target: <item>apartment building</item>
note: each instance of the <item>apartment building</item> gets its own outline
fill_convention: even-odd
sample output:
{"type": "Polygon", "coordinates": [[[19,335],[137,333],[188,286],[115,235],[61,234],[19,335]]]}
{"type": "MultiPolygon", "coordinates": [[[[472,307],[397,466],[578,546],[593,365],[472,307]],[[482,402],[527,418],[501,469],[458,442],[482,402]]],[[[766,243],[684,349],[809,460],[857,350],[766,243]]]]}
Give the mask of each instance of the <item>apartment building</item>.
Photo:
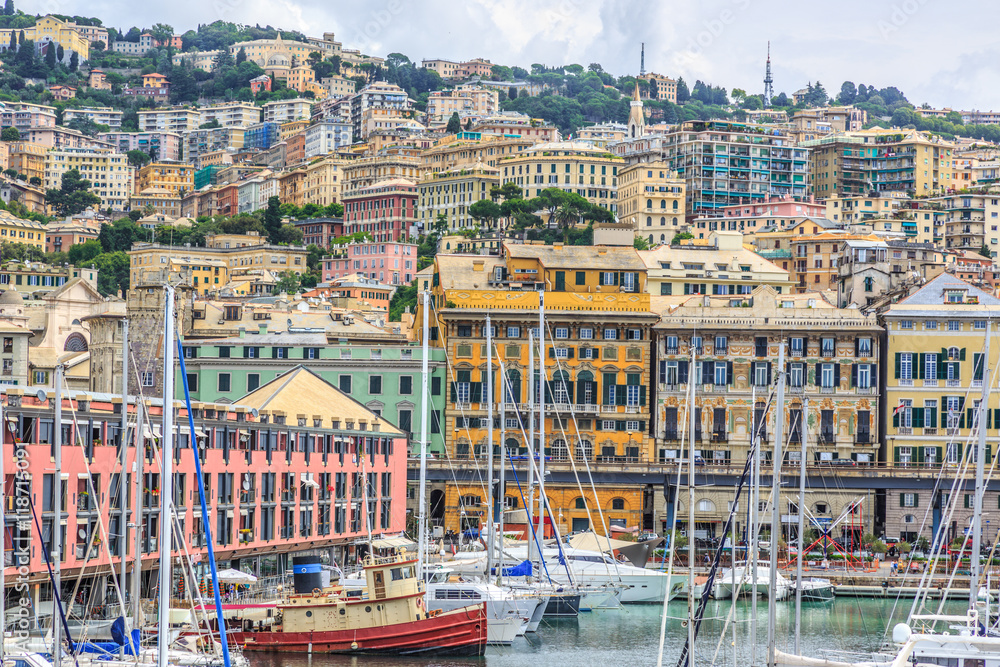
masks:
{"type": "Polygon", "coordinates": [[[304,98],[294,98],[294,99],[271,101],[263,105],[263,120],[269,122],[275,122],[280,124],[303,119],[308,120],[311,116],[312,101],[304,98]]]}
{"type": "Polygon", "coordinates": [[[417,236],[416,222],[417,218],[418,186],[414,181],[403,179],[390,179],[381,181],[369,186],[342,192],[341,198],[344,208],[344,234],[348,235],[360,232],[368,232],[377,242],[397,242],[417,236]]]}
{"type": "MultiPolygon", "coordinates": [[[[985,455],[987,470],[992,463],[996,429],[1000,427],[1000,397],[993,391],[981,417],[980,408],[984,378],[992,378],[1000,358],[1000,345],[992,344],[984,372],[983,355],[986,337],[998,329],[994,318],[1000,299],[947,273],[932,280],[906,298],[890,306],[883,314],[887,336],[888,372],[886,376],[884,423],[886,438],[886,462],[901,477],[906,469],[925,470],[927,475],[937,475],[945,468],[942,496],[952,493],[952,481],[947,469],[960,467],[966,461],[974,462],[979,429],[985,421],[988,437],[985,455]]],[[[886,534],[908,538],[931,537],[940,529],[947,533],[947,542],[963,535],[969,519],[970,502],[958,507],[953,516],[937,509],[947,507],[946,497],[936,497],[928,490],[902,488],[888,492],[886,499],[886,534]],[[926,513],[931,515],[933,523],[917,534],[926,513]]],[[[971,493],[969,485],[959,484],[958,492],[971,493]]]]}
{"type": "Polygon", "coordinates": [[[44,184],[46,189],[59,189],[63,173],[72,170],[78,170],[82,177],[92,182],[90,191],[101,198],[101,208],[109,208],[116,211],[128,210],[130,197],[133,192],[133,172],[125,155],[109,149],[79,149],[67,148],[50,150],[45,156],[45,169],[44,184]]]}
{"type": "Polygon", "coordinates": [[[475,58],[468,61],[452,61],[444,59],[426,59],[421,62],[421,67],[434,71],[443,79],[450,80],[457,80],[470,78],[474,76],[485,78],[491,76],[493,66],[490,61],[480,58],[475,58]]]}
{"type": "Polygon", "coordinates": [[[502,183],[512,182],[521,187],[525,198],[537,197],[544,189],[553,187],[582,196],[593,204],[613,211],[617,211],[618,173],[625,161],[586,142],[569,141],[537,144],[524,150],[513,156],[501,159],[498,164],[502,183]]]}
{"type": "Polygon", "coordinates": [[[396,286],[411,284],[416,273],[417,261],[417,245],[410,243],[383,243],[354,242],[330,247],[330,256],[323,260],[323,282],[327,283],[353,275],[357,275],[376,280],[384,284],[396,286]]]}
{"type": "MultiPolygon", "coordinates": [[[[641,465],[656,459],[649,427],[650,338],[655,321],[645,289],[645,267],[631,247],[546,246],[505,244],[502,256],[437,255],[434,259],[430,345],[445,349],[452,368],[443,422],[432,427],[442,428],[449,461],[486,463],[488,430],[493,429],[493,442],[499,445],[502,433],[509,453],[521,462],[528,452],[527,429],[531,388],[537,376],[529,363],[529,343],[544,345],[544,372],[546,412],[541,443],[553,479],[545,483],[553,516],[564,515],[577,531],[588,527],[575,499],[580,495],[571,476],[570,456],[578,468],[585,460],[598,479],[597,493],[599,505],[624,511],[628,498],[630,525],[644,525],[641,483],[601,480],[600,473],[630,462],[641,465]],[[495,403],[506,402],[505,432],[486,418],[490,394],[495,403]],[[494,372],[487,370],[485,316],[491,315],[494,372]],[[538,341],[538,311],[543,297],[546,321],[543,341],[538,341]],[[504,377],[505,396],[498,378],[504,377]],[[502,361],[504,376],[497,369],[502,361]]],[[[447,529],[478,527],[479,514],[466,497],[483,495],[474,484],[448,477],[445,469],[429,475],[431,496],[442,504],[436,519],[447,529]]],[[[500,491],[513,502],[514,489],[500,491]]]]}
{"type": "Polygon", "coordinates": [[[677,104],[677,99],[676,80],[659,74],[651,73],[639,75],[638,80],[646,81],[648,85],[646,89],[639,88],[644,100],[645,99],[660,101],[667,101],[673,104],[677,104]]]}
{"type": "Polygon", "coordinates": [[[36,248],[44,252],[46,251],[46,225],[32,220],[19,218],[3,209],[0,213],[0,241],[11,243],[18,243],[36,248]]]}
{"type": "Polygon", "coordinates": [[[303,220],[299,220],[292,223],[304,233],[303,244],[308,245],[313,244],[327,250],[334,239],[343,236],[343,218],[309,218],[303,220]]]}
{"type": "Polygon", "coordinates": [[[139,150],[152,156],[154,160],[176,161],[180,159],[183,142],[180,133],[161,131],[133,132],[118,132],[99,133],[97,138],[109,143],[122,153],[126,153],[131,150],[139,150]]]}
{"type": "Polygon", "coordinates": [[[238,150],[243,148],[246,135],[246,129],[237,127],[222,127],[216,128],[195,129],[188,131],[184,134],[184,157],[188,162],[196,163],[203,154],[219,151],[238,150]]]}
{"type": "Polygon", "coordinates": [[[346,193],[359,188],[370,186],[380,181],[400,178],[415,181],[419,179],[420,151],[409,147],[395,147],[381,150],[374,155],[349,160],[344,166],[342,191],[346,193]]]}
{"type": "Polygon", "coordinates": [[[8,168],[12,169],[27,176],[28,181],[36,177],[44,180],[45,174],[45,164],[47,148],[27,141],[19,141],[8,143],[8,168]]]}
{"type": "Polygon", "coordinates": [[[940,235],[942,244],[947,249],[980,251],[985,245],[996,259],[1000,245],[1000,194],[984,191],[979,192],[965,191],[919,200],[920,209],[941,212],[941,218],[935,228],[936,236],[940,235]]]}
{"type": "Polygon", "coordinates": [[[492,116],[481,119],[473,124],[472,131],[484,134],[494,134],[508,137],[529,139],[534,143],[545,143],[562,141],[558,128],[541,119],[532,118],[522,113],[510,111],[504,111],[492,116]]]}
{"type": "Polygon", "coordinates": [[[326,89],[326,97],[337,99],[350,96],[357,92],[357,81],[338,75],[321,78],[320,84],[326,89]]]}
{"type": "MultiPolygon", "coordinates": [[[[880,326],[874,316],[865,316],[855,309],[837,309],[818,293],[782,295],[763,285],[741,299],[708,296],[692,297],[677,307],[656,307],[664,316],[653,332],[656,358],[654,425],[658,461],[672,464],[686,459],[689,452],[689,391],[691,383],[696,384],[694,431],[695,455],[710,469],[741,471],[751,448],[754,433],[760,438],[765,466],[770,459],[777,418],[783,421],[784,465],[799,466],[803,441],[809,465],[836,465],[837,461],[848,460],[859,466],[875,465],[878,452],[880,326]],[[785,406],[773,406],[773,385],[783,370],[786,382],[785,406]],[[778,368],[779,346],[785,346],[785,369],[778,368]]],[[[696,535],[719,538],[729,512],[732,493],[707,487],[695,490],[696,535]]],[[[813,489],[808,497],[812,515],[833,521],[860,496],[858,491],[834,488],[813,489]]],[[[797,519],[795,492],[787,491],[779,498],[781,515],[788,516],[783,534],[797,519]]],[[[867,497],[868,526],[874,510],[874,497],[867,497]]],[[[737,533],[744,527],[746,511],[738,514],[737,533]]],[[[685,517],[677,518],[690,530],[685,517]]]]}
{"type": "Polygon", "coordinates": [[[419,183],[418,219],[420,227],[425,231],[433,228],[439,215],[446,216],[448,230],[454,230],[471,228],[480,223],[473,219],[469,213],[469,207],[480,200],[489,199],[491,188],[500,184],[499,170],[479,164],[473,167],[452,169],[435,172],[427,172],[419,183]]]}
{"type": "Polygon", "coordinates": [[[334,152],[343,147],[349,146],[352,142],[352,128],[350,124],[331,120],[321,120],[310,125],[304,130],[305,148],[305,155],[306,159],[334,152]]]}
{"type": "Polygon", "coordinates": [[[185,107],[170,107],[172,108],[144,110],[138,111],[139,123],[139,131],[144,132],[163,131],[181,134],[197,129],[200,123],[200,112],[196,109],[185,107]]]}
{"type": "Polygon", "coordinates": [[[22,102],[0,102],[0,127],[14,127],[23,132],[31,128],[51,128],[56,126],[56,112],[55,107],[22,102]]]}
{"type": "Polygon", "coordinates": [[[716,231],[710,233],[706,243],[683,242],[679,245],[663,244],[651,250],[638,251],[638,255],[645,265],[647,273],[647,291],[652,295],[749,295],[760,285],[770,286],[778,294],[788,294],[792,292],[793,283],[788,272],[745,247],[743,243],[743,235],[738,232],[716,231]]]}
{"type": "Polygon", "coordinates": [[[367,85],[349,99],[349,104],[353,134],[355,138],[363,140],[368,134],[368,124],[366,120],[371,119],[371,110],[379,110],[389,116],[404,118],[409,116],[412,109],[412,103],[404,90],[393,84],[382,82],[377,82],[367,85]]]}
{"type": "MultiPolygon", "coordinates": [[[[306,202],[314,203],[319,206],[323,206],[342,201],[344,182],[344,170],[347,164],[347,160],[331,155],[327,155],[313,161],[301,170],[303,175],[301,185],[302,199],[306,202]]],[[[282,196],[282,202],[287,200],[282,196]]]]}
{"type": "Polygon", "coordinates": [[[427,106],[427,113],[428,123],[446,123],[455,112],[463,121],[470,118],[480,118],[496,114],[499,110],[498,91],[487,89],[473,85],[462,85],[449,90],[433,91],[428,95],[427,106]]]}
{"type": "Polygon", "coordinates": [[[480,164],[490,167],[497,167],[500,159],[515,155],[534,144],[533,140],[526,138],[511,137],[495,134],[465,131],[437,140],[434,145],[420,152],[420,173],[422,178],[426,178],[431,173],[473,167],[480,164]]]}
{"type": "Polygon", "coordinates": [[[261,122],[261,109],[253,104],[242,102],[226,102],[198,108],[198,126],[214,122],[223,127],[247,127],[261,122]]]}
{"type": "Polygon", "coordinates": [[[67,124],[73,120],[80,118],[87,119],[97,124],[108,126],[113,131],[121,128],[123,111],[114,109],[110,107],[93,107],[69,108],[63,110],[63,124],[67,124]]]}
{"type": "MultiPolygon", "coordinates": [[[[23,40],[30,40],[37,46],[50,42],[62,46],[64,50],[63,63],[68,65],[74,51],[81,62],[89,59],[90,40],[87,35],[81,33],[81,27],[75,23],[63,20],[52,15],[47,15],[38,18],[33,26],[21,29],[0,29],[0,44],[5,51],[10,46],[12,35],[16,40],[23,34],[23,40]]],[[[105,43],[107,43],[107,34],[105,30],[105,43]]]]}
{"type": "Polygon", "coordinates": [[[907,240],[895,240],[859,239],[855,238],[842,241],[839,256],[834,258],[839,274],[837,303],[842,307],[857,306],[863,308],[880,305],[884,295],[892,292],[904,285],[914,285],[931,280],[945,270],[945,261],[941,252],[933,243],[918,243],[907,240]]]}
{"type": "Polygon", "coordinates": [[[810,149],[811,192],[818,197],[828,197],[838,195],[864,195],[874,191],[880,194],[893,193],[928,195],[943,191],[953,187],[953,161],[954,145],[938,137],[912,130],[872,128],[868,130],[841,133],[800,144],[810,149]]]}
{"type": "Polygon", "coordinates": [[[135,190],[137,194],[150,189],[163,190],[175,195],[180,196],[193,189],[194,181],[194,168],[191,164],[162,162],[153,162],[139,169],[136,178],[135,190]]]}
{"type": "Polygon", "coordinates": [[[662,161],[623,166],[619,172],[618,201],[618,217],[621,222],[631,224],[636,235],[646,237],[649,243],[668,243],[685,223],[685,181],[675,176],[662,161]]]}

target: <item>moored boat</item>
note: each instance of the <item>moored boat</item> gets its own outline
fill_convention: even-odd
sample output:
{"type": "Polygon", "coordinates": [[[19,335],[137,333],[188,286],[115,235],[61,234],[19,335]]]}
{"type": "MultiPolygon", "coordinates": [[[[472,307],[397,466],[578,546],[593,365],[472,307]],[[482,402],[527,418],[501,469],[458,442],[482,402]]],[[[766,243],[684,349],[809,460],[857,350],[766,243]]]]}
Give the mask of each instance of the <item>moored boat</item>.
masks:
{"type": "Polygon", "coordinates": [[[417,560],[410,560],[401,555],[383,558],[369,557],[364,565],[367,596],[349,596],[341,586],[308,589],[296,568],[295,593],[278,605],[278,614],[270,626],[265,622],[245,623],[243,629],[232,633],[232,641],[250,651],[275,651],[317,653],[365,653],[399,655],[421,654],[482,656],[487,642],[487,618],[483,604],[466,606],[450,611],[426,610],[424,602],[424,587],[416,573],[417,560]]]}

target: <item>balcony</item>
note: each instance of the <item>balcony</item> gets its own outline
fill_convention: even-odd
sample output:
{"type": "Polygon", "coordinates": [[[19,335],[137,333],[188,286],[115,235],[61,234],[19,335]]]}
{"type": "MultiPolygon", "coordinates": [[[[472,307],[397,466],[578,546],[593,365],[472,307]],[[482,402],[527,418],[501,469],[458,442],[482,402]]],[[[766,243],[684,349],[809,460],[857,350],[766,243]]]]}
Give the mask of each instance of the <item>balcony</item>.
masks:
{"type": "Polygon", "coordinates": [[[868,432],[858,432],[855,437],[855,445],[868,445],[873,444],[871,441],[871,434],[868,432]]]}
{"type": "Polygon", "coordinates": [[[837,388],[833,386],[821,386],[820,389],[820,394],[835,394],[837,388]]]}
{"type": "Polygon", "coordinates": [[[939,429],[935,428],[924,428],[923,431],[923,435],[937,435],[939,429]]]}
{"type": "Polygon", "coordinates": [[[242,544],[249,543],[255,540],[252,529],[241,529],[239,533],[239,542],[242,544]]]}
{"type": "Polygon", "coordinates": [[[938,381],[935,379],[925,379],[923,382],[923,386],[926,387],[938,387],[938,381]]]}
{"type": "Polygon", "coordinates": [[[946,387],[951,388],[957,388],[961,387],[961,381],[958,379],[947,379],[946,382],[946,387]]]}
{"type": "Polygon", "coordinates": [[[703,386],[703,393],[710,394],[723,394],[728,393],[728,386],[723,384],[707,384],[703,386]]]}
{"type": "Polygon", "coordinates": [[[789,393],[796,394],[800,394],[804,393],[804,386],[800,385],[795,385],[793,386],[789,386],[788,389],[789,393]]]}
{"type": "Polygon", "coordinates": [[[912,379],[899,379],[898,382],[898,386],[903,387],[912,387],[914,386],[913,381],[912,379]]]}
{"type": "Polygon", "coordinates": [[[665,354],[669,356],[670,355],[676,355],[680,352],[678,347],[666,347],[665,350],[665,354]]]}
{"type": "Polygon", "coordinates": [[[913,430],[912,427],[897,427],[897,435],[902,436],[908,436],[913,434],[913,430]]]}
{"type": "Polygon", "coordinates": [[[819,435],[818,440],[819,444],[826,445],[832,445],[836,444],[836,435],[832,432],[824,432],[819,435]]]}
{"type": "Polygon", "coordinates": [[[877,387],[855,387],[855,393],[859,395],[877,395],[877,387]]]}

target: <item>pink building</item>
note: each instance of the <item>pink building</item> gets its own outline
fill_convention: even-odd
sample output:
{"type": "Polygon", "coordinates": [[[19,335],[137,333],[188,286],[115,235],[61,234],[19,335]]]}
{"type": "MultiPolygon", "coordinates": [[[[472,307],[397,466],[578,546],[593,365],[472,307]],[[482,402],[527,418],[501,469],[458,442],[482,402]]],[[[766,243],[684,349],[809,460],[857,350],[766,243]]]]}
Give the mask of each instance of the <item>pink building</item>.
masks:
{"type": "Polygon", "coordinates": [[[43,147],[56,149],[69,148],[81,148],[85,149],[100,148],[112,148],[107,142],[71,129],[60,126],[54,127],[35,127],[21,130],[21,139],[43,147]]]}
{"type": "Polygon", "coordinates": [[[25,103],[0,103],[0,127],[12,126],[23,132],[28,129],[42,127],[51,128],[56,126],[56,112],[54,107],[25,103]]]}
{"type": "Polygon", "coordinates": [[[373,279],[381,283],[397,286],[410,284],[415,276],[417,268],[417,244],[388,242],[386,243],[353,243],[343,246],[334,246],[332,256],[323,261],[323,282],[329,282],[354,274],[373,279]]]}
{"type": "MultiPolygon", "coordinates": [[[[195,435],[202,462],[217,562],[267,575],[285,571],[291,554],[304,551],[329,553],[340,564],[353,561],[355,540],[366,534],[366,522],[374,533],[395,533],[405,529],[406,439],[401,432],[301,365],[253,391],[236,404],[194,403],[195,435]]],[[[112,395],[76,393],[63,404],[62,441],[62,451],[63,574],[69,581],[84,571],[80,589],[85,598],[104,590],[110,564],[117,570],[121,552],[119,491],[120,469],[117,446],[121,438],[121,398],[112,395]]],[[[47,579],[41,541],[51,544],[53,517],[53,420],[52,389],[46,401],[38,401],[37,388],[8,387],[3,397],[4,409],[7,505],[4,544],[7,586],[18,582],[18,566],[26,566],[30,597],[36,600],[47,579]],[[28,509],[21,506],[21,499],[34,498],[42,528],[40,537],[28,509]]],[[[143,455],[143,474],[138,487],[130,472],[126,480],[128,524],[136,522],[142,527],[143,597],[149,597],[156,583],[162,479],[156,451],[148,440],[140,453],[130,432],[127,469],[132,470],[137,455],[143,455]],[[135,492],[142,495],[142,515],[135,514],[135,492]]],[[[183,536],[202,575],[207,572],[206,534],[202,524],[187,412],[180,401],[177,405],[173,491],[183,536]]],[[[152,405],[146,435],[160,437],[162,403],[152,405]]],[[[128,570],[135,561],[133,530],[127,530],[128,570]]],[[[174,594],[181,594],[180,577],[175,569],[174,594]]]]}
{"type": "Polygon", "coordinates": [[[360,188],[341,195],[344,208],[344,234],[348,235],[358,232],[367,232],[378,242],[398,241],[415,235],[418,188],[414,182],[406,179],[397,179],[377,182],[370,186],[360,188]]]}
{"type": "Polygon", "coordinates": [[[163,161],[180,161],[182,141],[181,135],[177,133],[161,131],[147,131],[143,132],[115,132],[99,133],[98,138],[114,145],[122,154],[132,150],[140,150],[148,154],[152,151],[156,153],[156,160],[163,161]]]}
{"type": "Polygon", "coordinates": [[[768,201],[726,206],[721,208],[722,217],[758,217],[763,216],[786,217],[826,217],[826,206],[812,201],[798,201],[790,199],[768,201]]]}

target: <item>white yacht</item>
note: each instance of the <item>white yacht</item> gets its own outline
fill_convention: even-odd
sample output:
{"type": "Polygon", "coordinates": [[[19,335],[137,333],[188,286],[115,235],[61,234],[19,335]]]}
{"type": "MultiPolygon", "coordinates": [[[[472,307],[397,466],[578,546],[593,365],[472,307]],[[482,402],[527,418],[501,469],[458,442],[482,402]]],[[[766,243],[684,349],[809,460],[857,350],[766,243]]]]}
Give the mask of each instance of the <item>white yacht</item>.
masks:
{"type": "MultiPolygon", "coordinates": [[[[663,603],[664,596],[668,594],[669,581],[669,599],[675,598],[679,593],[683,584],[680,577],[672,578],[663,572],[641,568],[615,561],[611,556],[600,552],[569,548],[543,548],[545,568],[535,576],[550,578],[554,584],[566,586],[572,585],[578,587],[584,595],[593,595],[587,608],[601,608],[614,605],[613,599],[617,598],[622,603],[663,603]],[[608,589],[620,589],[620,598],[608,589]]],[[[527,558],[527,550],[523,546],[507,550],[511,558],[523,560],[527,558]]]]}
{"type": "MultiPolygon", "coordinates": [[[[736,568],[723,568],[716,577],[714,594],[717,599],[728,599],[732,597],[735,591],[737,597],[752,595],[754,581],[752,565],[748,564],[737,564],[736,568]]],[[[779,572],[776,576],[776,600],[786,600],[794,591],[794,583],[779,572]]],[[[770,578],[770,571],[767,565],[758,564],[756,580],[758,592],[764,596],[769,596],[770,578]]]]}

